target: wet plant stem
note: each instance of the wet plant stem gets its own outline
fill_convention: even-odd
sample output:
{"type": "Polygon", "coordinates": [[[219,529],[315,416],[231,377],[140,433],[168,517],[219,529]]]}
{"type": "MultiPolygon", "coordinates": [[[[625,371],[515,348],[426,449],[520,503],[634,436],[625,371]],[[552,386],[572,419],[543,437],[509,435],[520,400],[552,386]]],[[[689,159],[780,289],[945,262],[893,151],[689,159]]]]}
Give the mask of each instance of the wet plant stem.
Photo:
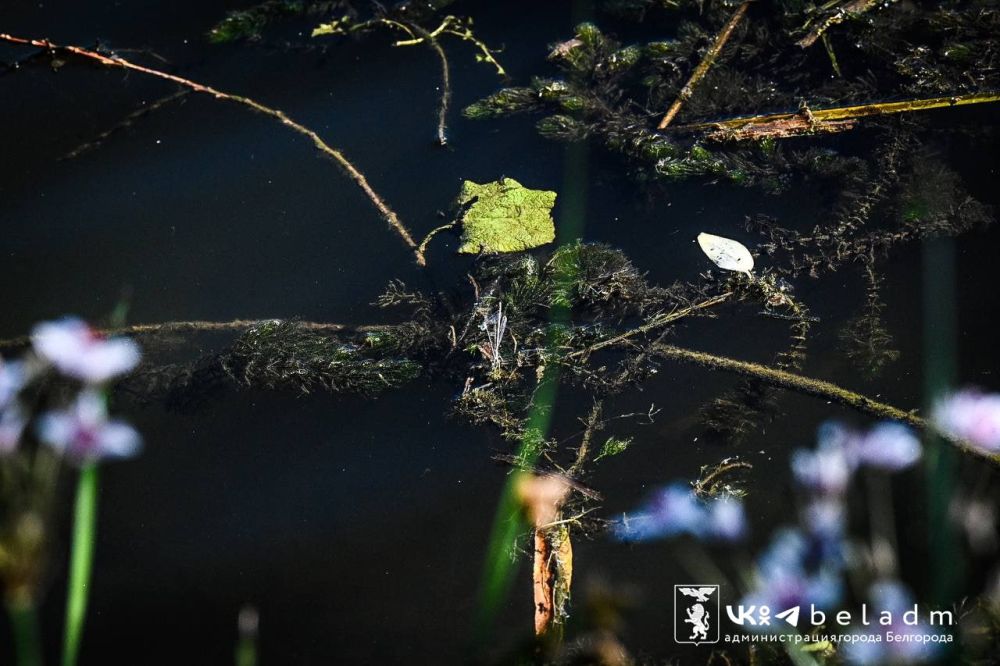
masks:
{"type": "Polygon", "coordinates": [[[362,172],[339,150],[329,145],[313,130],[295,121],[282,111],[265,105],[250,98],[224,92],[188,79],[133,63],[117,55],[107,55],[77,46],[55,44],[46,39],[23,38],[0,32],[0,41],[39,48],[54,52],[61,52],[88,59],[107,67],[123,69],[137,72],[172,82],[198,93],[203,93],[218,99],[237,103],[275,119],[287,127],[310,140],[317,149],[337,163],[360,188],[373,205],[393,229],[414,252],[416,263],[423,267],[426,263],[408,229],[403,225],[398,216],[372,187],[362,172]]]}
{"type": "MultiPolygon", "coordinates": [[[[119,335],[136,336],[164,334],[226,332],[232,331],[241,332],[259,325],[284,321],[280,319],[269,318],[259,319],[238,319],[227,321],[186,320],[147,324],[138,324],[100,329],[97,332],[105,336],[115,336],[119,335]]],[[[383,330],[391,327],[391,325],[354,325],[321,322],[297,321],[299,327],[320,333],[361,332],[383,330]]],[[[0,350],[27,346],[31,341],[29,336],[16,337],[0,340],[0,350]]]]}
{"type": "Polygon", "coordinates": [[[679,93],[677,97],[658,125],[658,130],[663,130],[669,126],[685,102],[693,95],[694,89],[710,69],[721,51],[744,16],[750,3],[748,0],[738,6],[722,29],[717,35],[711,46],[688,80],[679,93]]]}
{"type": "Polygon", "coordinates": [[[16,666],[42,666],[42,654],[37,609],[32,601],[12,601],[7,603],[7,608],[14,645],[16,666]]]}
{"type": "Polygon", "coordinates": [[[97,502],[99,483],[98,467],[96,463],[90,462],[80,469],[75,502],[70,570],[66,610],[62,666],[75,666],[83,633],[89,593],[96,533],[97,502]]]}

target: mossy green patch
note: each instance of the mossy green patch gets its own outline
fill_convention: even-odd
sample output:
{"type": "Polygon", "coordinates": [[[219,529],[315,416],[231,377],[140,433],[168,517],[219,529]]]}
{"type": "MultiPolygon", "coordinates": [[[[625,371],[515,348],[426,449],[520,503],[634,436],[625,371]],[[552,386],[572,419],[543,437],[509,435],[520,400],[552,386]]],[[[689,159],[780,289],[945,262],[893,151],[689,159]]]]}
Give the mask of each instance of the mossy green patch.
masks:
{"type": "Polygon", "coordinates": [[[458,251],[462,253],[495,252],[500,253],[522,251],[552,242],[555,237],[555,226],[551,213],[557,194],[552,191],[528,189],[509,177],[482,185],[465,180],[456,203],[464,210],[461,220],[463,228],[462,241],[458,251]]]}

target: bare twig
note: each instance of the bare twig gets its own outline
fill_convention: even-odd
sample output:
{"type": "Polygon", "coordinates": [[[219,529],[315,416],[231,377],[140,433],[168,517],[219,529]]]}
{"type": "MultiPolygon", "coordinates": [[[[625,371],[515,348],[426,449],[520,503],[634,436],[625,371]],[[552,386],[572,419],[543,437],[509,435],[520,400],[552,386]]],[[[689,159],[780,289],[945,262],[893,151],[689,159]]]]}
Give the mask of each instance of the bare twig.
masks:
{"type": "MultiPolygon", "coordinates": [[[[433,237],[442,232],[456,228],[456,224],[454,221],[447,224],[437,227],[429,232],[419,244],[418,250],[423,256],[429,243],[433,237]]],[[[476,286],[476,299],[478,302],[478,286],[476,286]]],[[[473,284],[475,285],[474,279],[473,284]]],[[[470,280],[472,279],[470,275],[470,280]]]]}
{"type": "Polygon", "coordinates": [[[116,55],[107,55],[77,46],[55,44],[46,39],[23,38],[0,32],[0,41],[46,49],[53,52],[63,52],[91,60],[107,67],[124,69],[141,73],[172,82],[196,92],[207,94],[217,99],[238,103],[277,120],[294,131],[310,139],[316,148],[335,161],[360,188],[388,223],[414,252],[417,264],[423,267],[426,263],[416,243],[397,215],[372,187],[364,176],[346,157],[341,151],[329,145],[313,130],[296,122],[282,111],[262,104],[250,98],[225,92],[181,77],[133,63],[116,55]]]}
{"type": "Polygon", "coordinates": [[[169,95],[133,111],[113,127],[102,132],[88,142],[84,143],[62,157],[61,160],[68,160],[73,159],[97,147],[109,137],[121,130],[130,127],[139,119],[162,108],[167,105],[184,97],[190,93],[190,89],[181,89],[169,95]]]}
{"type": "Polygon", "coordinates": [[[739,5],[717,36],[702,60],[692,73],[690,78],[681,90],[675,100],[658,125],[658,129],[662,130],[668,127],[683,105],[692,95],[695,87],[706,74],[713,64],[734,30],[745,14],[751,0],[747,0],[739,5]]]}
{"type": "MultiPolygon", "coordinates": [[[[829,28],[848,19],[854,18],[876,7],[883,8],[891,4],[897,0],[850,0],[839,7],[836,2],[826,3],[829,5],[828,10],[808,33],[795,44],[804,48],[811,46],[821,37],[825,37],[829,28]]],[[[809,27],[811,20],[805,27],[809,27]]]]}
{"type": "Polygon", "coordinates": [[[725,302],[734,295],[731,290],[683,308],[655,317],[647,323],[625,332],[598,342],[584,349],[576,351],[568,355],[568,358],[586,357],[595,352],[624,342],[634,337],[645,334],[703,310],[707,309],[725,302]]]}
{"type": "Polygon", "coordinates": [[[432,49],[438,56],[441,68],[442,89],[438,111],[437,135],[439,145],[443,146],[447,145],[448,140],[446,135],[447,125],[447,114],[449,109],[451,97],[451,92],[450,71],[446,53],[437,40],[433,38],[429,38],[427,42],[432,49]]]}

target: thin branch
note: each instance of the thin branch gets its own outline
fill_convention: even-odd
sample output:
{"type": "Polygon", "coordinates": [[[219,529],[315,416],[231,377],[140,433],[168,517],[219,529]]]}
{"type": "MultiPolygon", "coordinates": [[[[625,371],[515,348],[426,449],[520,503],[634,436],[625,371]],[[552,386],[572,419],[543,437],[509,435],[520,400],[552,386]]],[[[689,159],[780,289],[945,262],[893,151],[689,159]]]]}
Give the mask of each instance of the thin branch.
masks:
{"type": "Polygon", "coordinates": [[[443,146],[447,145],[446,126],[448,109],[450,105],[451,93],[450,71],[446,53],[436,39],[430,38],[426,41],[432,49],[438,56],[441,68],[442,88],[438,112],[438,118],[437,133],[439,145],[443,146]]]}
{"type": "Polygon", "coordinates": [[[668,127],[683,105],[692,96],[695,87],[707,73],[715,61],[722,49],[730,38],[732,33],[745,14],[751,0],[747,0],[738,6],[717,36],[702,60],[692,73],[690,78],[681,90],[675,100],[658,125],[658,129],[662,130],[668,127]]]}
{"type": "Polygon", "coordinates": [[[701,310],[707,309],[725,302],[734,295],[732,291],[728,291],[721,294],[696,303],[690,306],[655,317],[647,323],[625,332],[598,342],[586,348],[569,354],[567,358],[586,357],[595,352],[619,344],[637,336],[642,335],[686,317],[692,315],[701,310]]]}
{"type": "MultiPolygon", "coordinates": [[[[438,227],[430,231],[424,238],[419,245],[418,250],[423,255],[429,243],[432,238],[441,232],[456,228],[456,224],[454,221],[438,227]]],[[[475,299],[478,301],[478,291],[475,299]]],[[[475,285],[474,279],[473,284],[475,285]]]]}
{"type": "MultiPolygon", "coordinates": [[[[429,32],[417,24],[406,24],[385,20],[392,26],[399,27],[412,36],[419,35],[419,39],[396,42],[395,46],[411,44],[426,43],[438,57],[441,69],[441,94],[438,109],[437,137],[439,145],[443,146],[447,145],[446,129],[447,115],[450,106],[451,96],[451,85],[450,68],[446,53],[438,41],[436,36],[442,32],[440,28],[433,33],[429,32]]],[[[421,244],[421,252],[424,245],[421,244]]]]}
{"type": "MultiPolygon", "coordinates": [[[[846,20],[855,18],[874,8],[885,8],[898,0],[849,0],[845,5],[838,7],[832,7],[830,12],[823,16],[814,28],[795,44],[805,49],[813,44],[821,37],[826,37],[826,32],[829,28],[846,20]]],[[[803,27],[808,27],[808,23],[803,27]]]]}
{"type": "Polygon", "coordinates": [[[117,124],[99,134],[91,140],[84,143],[62,157],[60,160],[68,160],[73,159],[97,147],[113,134],[130,127],[139,119],[160,109],[167,105],[184,97],[190,93],[190,89],[181,89],[148,105],[142,107],[131,112],[117,124]]]}
{"type": "Polygon", "coordinates": [[[299,124],[282,111],[262,104],[250,98],[225,92],[175,75],[135,64],[116,55],[106,55],[77,46],[55,44],[46,39],[22,38],[0,32],[0,41],[63,52],[89,59],[107,67],[126,69],[176,83],[195,92],[203,93],[218,99],[237,103],[276,119],[294,131],[310,139],[316,148],[335,161],[362,190],[375,207],[414,253],[418,265],[425,266],[425,261],[414,240],[397,215],[369,184],[366,178],[345,156],[341,151],[329,145],[313,130],[299,124]]]}

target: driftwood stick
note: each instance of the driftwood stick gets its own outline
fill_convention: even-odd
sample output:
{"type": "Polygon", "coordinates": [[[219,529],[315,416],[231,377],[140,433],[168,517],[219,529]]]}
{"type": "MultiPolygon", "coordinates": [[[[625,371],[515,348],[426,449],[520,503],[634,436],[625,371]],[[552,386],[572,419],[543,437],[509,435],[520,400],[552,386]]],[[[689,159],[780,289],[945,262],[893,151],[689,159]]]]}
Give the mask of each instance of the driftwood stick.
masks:
{"type": "Polygon", "coordinates": [[[750,2],[748,0],[739,5],[717,36],[702,60],[692,73],[689,79],[679,93],[677,97],[658,125],[658,129],[662,130],[668,127],[683,105],[692,95],[695,87],[707,73],[713,64],[734,30],[745,14],[750,2]]]}
{"type": "Polygon", "coordinates": [[[864,117],[886,115],[986,103],[1000,102],[1000,92],[984,92],[974,94],[918,99],[822,109],[803,109],[794,113],[781,113],[742,117],[732,119],[706,122],[673,127],[670,131],[704,131],[709,138],[762,138],[766,136],[790,136],[808,131],[817,132],[851,128],[856,120],[864,117]]]}
{"type": "Polygon", "coordinates": [[[313,130],[296,122],[282,111],[262,104],[250,98],[229,93],[171,74],[136,64],[116,55],[107,55],[73,45],[58,45],[46,39],[23,38],[0,32],[0,41],[67,53],[91,60],[107,67],[124,69],[141,73],[175,83],[195,92],[207,94],[217,99],[238,103],[277,120],[297,133],[310,139],[317,149],[335,161],[360,188],[383,217],[413,251],[418,265],[426,266],[425,260],[412,236],[397,215],[371,186],[364,175],[345,156],[341,151],[329,145],[313,130]]]}
{"type": "Polygon", "coordinates": [[[557,520],[553,527],[536,527],[534,534],[533,570],[534,624],[536,637],[547,636],[560,641],[572,582],[573,556],[571,536],[568,526],[557,520]]]}

